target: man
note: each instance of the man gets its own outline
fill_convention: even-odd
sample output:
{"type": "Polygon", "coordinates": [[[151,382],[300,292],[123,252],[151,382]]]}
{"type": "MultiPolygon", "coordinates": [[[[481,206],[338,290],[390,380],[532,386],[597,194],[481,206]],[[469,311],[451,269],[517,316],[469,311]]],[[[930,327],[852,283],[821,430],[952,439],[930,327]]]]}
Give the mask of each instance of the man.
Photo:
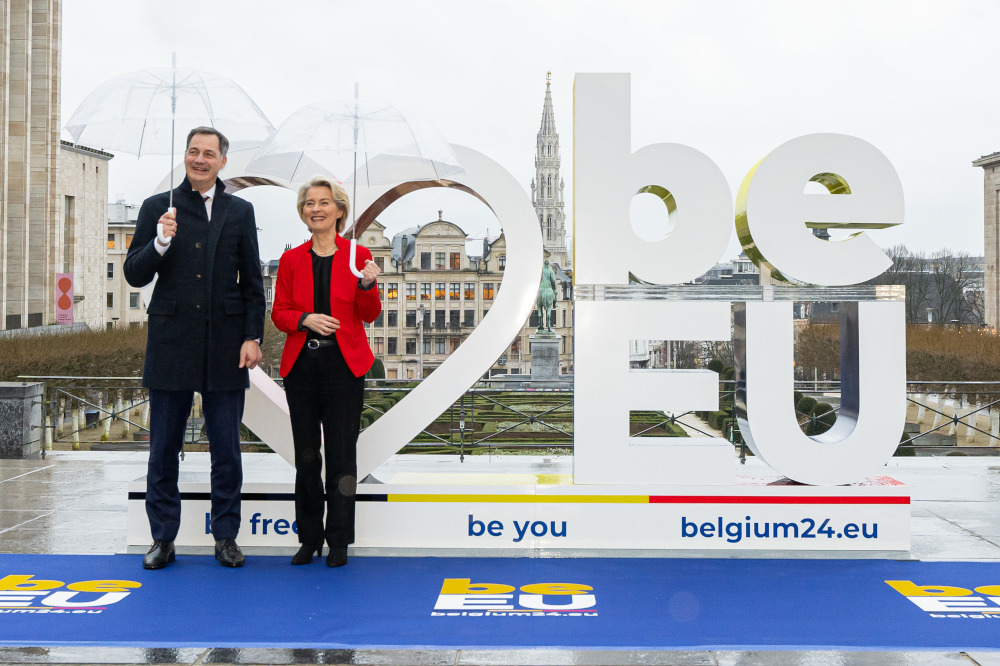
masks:
{"type": "Polygon", "coordinates": [[[180,524],[181,503],[178,488],[179,454],[194,392],[201,392],[211,455],[211,530],[216,542],[216,559],[225,567],[242,567],[245,559],[235,540],[239,529],[242,470],[239,444],[245,392],[249,385],[248,371],[260,362],[265,306],[253,205],[224,192],[225,184],[216,177],[227,161],[228,140],[214,128],[198,127],[189,132],[184,160],[186,177],[173,194],[174,210],[168,210],[168,192],[148,197],[141,207],[134,236],[124,264],[124,274],[130,285],[141,288],[157,278],[148,310],[148,335],[143,380],[150,393],[150,450],[147,481],[146,509],[154,542],[142,562],[145,569],[161,569],[175,559],[174,541],[180,524]]]}

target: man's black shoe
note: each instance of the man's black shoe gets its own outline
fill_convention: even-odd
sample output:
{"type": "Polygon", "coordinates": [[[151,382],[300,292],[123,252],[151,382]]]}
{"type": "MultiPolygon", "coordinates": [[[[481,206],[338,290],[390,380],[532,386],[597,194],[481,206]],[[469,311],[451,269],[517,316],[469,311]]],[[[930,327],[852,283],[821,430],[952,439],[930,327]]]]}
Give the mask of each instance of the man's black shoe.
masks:
{"type": "Polygon", "coordinates": [[[217,540],[215,546],[215,556],[222,566],[231,567],[240,567],[244,565],[245,559],[241,551],[234,538],[227,538],[225,539],[217,540]]]}
{"type": "Polygon", "coordinates": [[[165,568],[167,565],[175,560],[175,550],[173,541],[159,540],[155,540],[147,553],[143,559],[143,568],[150,570],[165,568]]]}

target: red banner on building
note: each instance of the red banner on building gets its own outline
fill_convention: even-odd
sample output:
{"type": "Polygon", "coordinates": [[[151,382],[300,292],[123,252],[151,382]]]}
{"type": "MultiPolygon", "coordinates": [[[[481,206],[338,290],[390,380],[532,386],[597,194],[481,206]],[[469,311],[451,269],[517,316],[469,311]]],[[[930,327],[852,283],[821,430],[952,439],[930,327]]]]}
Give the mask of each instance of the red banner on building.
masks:
{"type": "Polygon", "coordinates": [[[56,322],[61,325],[70,325],[74,323],[73,307],[74,293],[73,273],[57,273],[56,278],[56,322]]]}

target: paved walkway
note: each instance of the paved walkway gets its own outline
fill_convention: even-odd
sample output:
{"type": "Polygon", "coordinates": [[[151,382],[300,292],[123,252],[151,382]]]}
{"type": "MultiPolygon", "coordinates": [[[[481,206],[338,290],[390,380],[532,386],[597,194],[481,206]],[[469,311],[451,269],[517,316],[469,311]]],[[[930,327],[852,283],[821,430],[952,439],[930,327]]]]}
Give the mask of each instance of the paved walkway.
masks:
{"type": "MultiPolygon", "coordinates": [[[[311,663],[340,664],[719,664],[975,664],[1000,666],[1000,653],[875,652],[752,652],[742,651],[652,652],[612,652],[557,650],[478,651],[474,650],[319,650],[198,648],[160,649],[88,647],[34,647],[0,648],[0,663],[93,664],[221,664],[288,664],[311,663]]],[[[45,460],[0,460],[0,553],[112,554],[126,552],[126,487],[129,482],[145,474],[146,453],[141,452],[55,452],[45,460]]],[[[885,471],[912,487],[912,557],[922,560],[1000,562],[1000,467],[990,458],[930,457],[892,459],[885,471]]],[[[274,469],[288,464],[273,454],[244,454],[248,476],[255,469],[274,469]]],[[[207,454],[187,454],[181,470],[207,470],[207,454]]],[[[751,458],[743,470],[751,472],[762,464],[751,458]]],[[[780,553],[770,556],[805,557],[809,554],[780,553]]]]}

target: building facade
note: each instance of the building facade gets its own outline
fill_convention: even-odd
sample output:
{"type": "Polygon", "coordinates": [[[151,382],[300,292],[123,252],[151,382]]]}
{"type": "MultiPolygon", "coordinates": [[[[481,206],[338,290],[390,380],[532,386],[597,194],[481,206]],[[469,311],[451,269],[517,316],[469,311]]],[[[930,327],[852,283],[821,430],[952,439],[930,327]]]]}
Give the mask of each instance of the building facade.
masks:
{"type": "Polygon", "coordinates": [[[139,207],[120,200],[108,207],[105,273],[106,294],[105,292],[106,326],[137,326],[147,322],[145,297],[142,291],[128,284],[124,278],[123,269],[125,259],[135,231],[139,207]]]}
{"type": "MultiPolygon", "coordinates": [[[[393,242],[385,236],[385,228],[375,221],[361,235],[360,242],[371,250],[375,261],[383,272],[378,280],[383,311],[374,323],[366,326],[372,351],[383,361],[388,379],[418,379],[439,367],[463,342],[488,313],[500,291],[506,263],[505,240],[503,236],[485,244],[469,239],[459,226],[443,218],[443,212],[439,211],[438,219],[396,235],[412,238],[412,252],[406,260],[393,252],[393,242]],[[483,248],[482,253],[468,251],[467,247],[483,248]]],[[[504,354],[493,363],[489,376],[530,373],[529,335],[535,331],[537,320],[534,313],[504,354]]],[[[567,373],[572,371],[572,302],[562,298],[556,305],[558,332],[562,334],[561,372],[567,373]]]]}
{"type": "MultiPolygon", "coordinates": [[[[45,273],[54,277],[57,272],[73,274],[74,288],[74,323],[86,323],[93,331],[104,327],[110,322],[106,270],[109,248],[106,234],[108,215],[107,197],[108,183],[108,162],[113,156],[106,152],[61,141],[58,166],[59,175],[56,202],[58,216],[61,221],[49,238],[50,247],[45,264],[45,273]]],[[[54,323],[54,295],[50,295],[43,305],[43,325],[54,323]]]]}
{"type": "Polygon", "coordinates": [[[71,273],[74,283],[74,322],[83,322],[92,328],[102,328],[106,322],[105,239],[109,153],[60,140],[60,114],[61,0],[0,0],[0,330],[14,330],[55,324],[56,274],[71,273]]]}
{"type": "Polygon", "coordinates": [[[56,177],[60,143],[59,139],[61,4],[60,0],[8,0],[0,3],[0,160],[0,278],[0,327],[11,329],[44,325],[54,320],[56,238],[60,231],[56,177]]]}
{"type": "Polygon", "coordinates": [[[1000,258],[1000,152],[996,152],[974,161],[973,166],[982,168],[984,172],[984,246],[985,252],[983,282],[984,316],[985,325],[997,331],[1000,326],[1000,268],[997,263],[1000,258]]]}

